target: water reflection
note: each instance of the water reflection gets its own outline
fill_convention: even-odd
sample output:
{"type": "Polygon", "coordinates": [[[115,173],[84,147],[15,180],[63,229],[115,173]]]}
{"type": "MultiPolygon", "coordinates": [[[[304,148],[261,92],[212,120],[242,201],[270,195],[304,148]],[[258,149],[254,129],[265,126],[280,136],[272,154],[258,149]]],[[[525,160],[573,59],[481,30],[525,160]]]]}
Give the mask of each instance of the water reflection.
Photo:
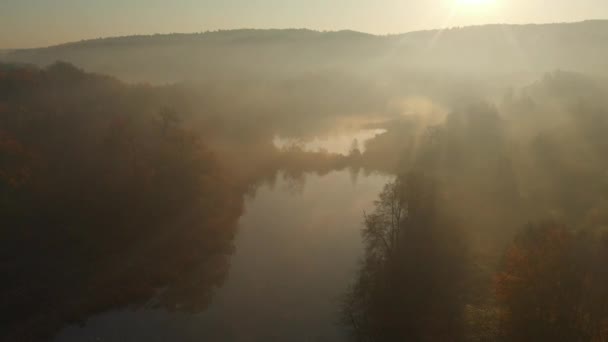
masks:
{"type": "Polygon", "coordinates": [[[202,341],[266,341],[270,340],[311,341],[338,341],[346,339],[348,335],[337,323],[339,316],[340,298],[352,280],[362,249],[359,232],[362,211],[371,209],[373,201],[389,177],[375,174],[360,175],[355,185],[348,170],[332,172],[324,176],[306,174],[301,192],[292,191],[289,179],[280,176],[274,184],[263,185],[246,201],[245,214],[241,217],[239,232],[235,240],[236,248],[225,284],[214,296],[208,309],[196,316],[157,310],[146,310],[110,312],[90,319],[84,327],[71,326],[54,341],[61,342],[94,340],[111,341],[202,341]]]}
{"type": "MultiPolygon", "coordinates": [[[[169,113],[162,112],[158,121],[148,117],[140,125],[147,128],[146,133],[134,133],[120,120],[91,141],[80,141],[80,136],[71,137],[75,143],[40,144],[35,164],[26,155],[16,159],[17,170],[27,169],[28,181],[8,189],[2,180],[0,187],[8,205],[0,205],[0,215],[3,221],[0,230],[0,273],[7,279],[0,283],[0,341],[47,341],[68,323],[83,321],[95,314],[118,308],[147,306],[169,311],[198,312],[207,306],[215,288],[222,284],[227,273],[237,222],[243,211],[243,186],[234,182],[216,157],[178,125],[169,113]]],[[[19,156],[24,149],[17,140],[0,138],[0,150],[15,150],[19,156]]]]}
{"type": "Polygon", "coordinates": [[[353,132],[343,132],[340,134],[333,134],[329,136],[319,136],[309,140],[302,141],[298,139],[275,136],[273,143],[278,148],[284,148],[294,144],[301,144],[304,150],[312,152],[323,151],[327,151],[328,153],[347,154],[355,147],[363,153],[365,150],[365,142],[387,131],[383,129],[361,129],[353,132]]]}

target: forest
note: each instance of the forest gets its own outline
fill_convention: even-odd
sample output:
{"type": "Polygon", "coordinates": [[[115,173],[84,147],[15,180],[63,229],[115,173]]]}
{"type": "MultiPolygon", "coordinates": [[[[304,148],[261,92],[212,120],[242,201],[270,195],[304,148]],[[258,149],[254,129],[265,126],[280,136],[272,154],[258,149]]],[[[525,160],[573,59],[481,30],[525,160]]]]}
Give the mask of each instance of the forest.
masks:
{"type": "MultiPolygon", "coordinates": [[[[394,69],[395,55],[376,68],[367,55],[341,49],[338,44],[362,50],[376,43],[375,54],[400,40],[414,41],[428,32],[382,38],[351,32],[322,33],[291,29],[287,31],[229,31],[187,36],[173,35],[95,40],[42,49],[10,52],[0,67],[0,268],[0,341],[50,341],[67,326],[84,325],[94,316],[126,308],[195,315],[206,311],[229,278],[233,255],[238,252],[239,227],[252,198],[283,179],[304,189],[309,175],[325,176],[346,170],[353,176],[379,174],[389,177],[368,210],[355,211],[361,225],[349,227],[362,241],[360,257],[352,256],[355,270],[340,297],[335,323],[354,341],[608,341],[608,138],[608,75],[598,72],[607,61],[582,48],[525,73],[514,74],[520,63],[500,59],[492,72],[466,73],[464,47],[451,62],[412,56],[410,68],[394,69]],[[255,75],[273,64],[230,70],[242,61],[226,60],[217,73],[198,68],[192,80],[175,82],[171,78],[183,75],[172,63],[130,66],[128,53],[148,54],[144,49],[203,49],[213,56],[208,68],[216,68],[224,49],[267,49],[263,53],[280,55],[302,40],[316,47],[313,54],[293,65],[281,64],[266,76],[255,75]],[[305,147],[315,137],[362,129],[381,130],[367,141],[353,141],[348,151],[340,152],[305,147]],[[334,52],[349,54],[353,60],[332,68],[334,52]],[[276,136],[293,138],[287,146],[276,146],[276,136]],[[319,52],[323,44],[332,44],[336,51],[319,52]],[[105,55],[102,63],[89,57],[105,55]],[[63,62],[48,61],[70,55],[63,62]]],[[[591,46],[575,37],[605,37],[604,21],[562,25],[514,27],[514,34],[531,37],[531,31],[568,32],[569,43],[591,46]]],[[[446,49],[461,39],[484,42],[503,26],[452,29],[439,48],[446,49]]],[[[294,269],[294,277],[309,270],[294,269]]],[[[195,68],[190,59],[181,66],[195,68]]]]}

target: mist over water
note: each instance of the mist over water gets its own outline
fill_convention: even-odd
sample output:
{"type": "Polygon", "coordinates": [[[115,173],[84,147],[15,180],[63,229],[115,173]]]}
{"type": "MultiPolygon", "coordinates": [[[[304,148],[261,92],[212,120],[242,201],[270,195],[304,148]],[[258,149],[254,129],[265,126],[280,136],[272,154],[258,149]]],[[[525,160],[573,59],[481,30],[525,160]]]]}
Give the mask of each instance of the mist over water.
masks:
{"type": "Polygon", "coordinates": [[[274,146],[280,149],[287,148],[294,145],[301,145],[304,150],[310,152],[316,152],[325,151],[329,153],[346,155],[351,152],[352,149],[358,149],[362,152],[365,152],[365,143],[369,140],[374,138],[377,136],[386,132],[384,129],[365,129],[353,132],[346,132],[336,133],[329,136],[315,137],[311,140],[303,141],[300,139],[286,138],[278,136],[274,137],[273,142],[274,146]]]}
{"type": "Polygon", "coordinates": [[[183,341],[218,340],[224,341],[277,340],[307,341],[311,339],[338,341],[347,341],[348,329],[336,324],[341,307],[341,297],[351,283],[361,256],[362,246],[360,238],[361,214],[371,209],[371,203],[386,182],[392,177],[375,174],[352,176],[352,172],[340,171],[321,176],[308,174],[300,181],[295,182],[279,176],[275,183],[260,186],[246,201],[243,217],[239,219],[239,233],[235,240],[235,252],[231,259],[231,265],[224,285],[218,290],[206,311],[191,317],[152,310],[123,311],[96,316],[88,320],[85,327],[71,327],[63,331],[54,341],[81,341],[90,338],[97,338],[105,341],[124,340],[164,341],[168,338],[183,341]]]}
{"type": "Polygon", "coordinates": [[[304,30],[246,30],[99,39],[46,48],[10,51],[1,56],[0,79],[0,271],[6,278],[0,285],[0,341],[202,341],[604,341],[608,339],[608,148],[608,51],[608,21],[588,21],[569,24],[531,25],[492,25],[378,36],[349,31],[323,32],[304,30]]]}

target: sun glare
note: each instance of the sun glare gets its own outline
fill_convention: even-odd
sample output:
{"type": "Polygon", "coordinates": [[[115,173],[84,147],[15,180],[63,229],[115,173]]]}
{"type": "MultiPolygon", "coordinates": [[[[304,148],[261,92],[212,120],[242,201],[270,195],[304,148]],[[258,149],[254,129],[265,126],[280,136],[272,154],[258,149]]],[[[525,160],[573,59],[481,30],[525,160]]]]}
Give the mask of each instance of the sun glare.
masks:
{"type": "Polygon", "coordinates": [[[461,7],[475,7],[488,6],[492,5],[495,1],[496,0],[456,0],[457,5],[461,7]]]}
{"type": "Polygon", "coordinates": [[[452,5],[453,14],[459,13],[467,15],[484,16],[497,11],[499,6],[498,5],[499,0],[453,0],[452,5]]]}

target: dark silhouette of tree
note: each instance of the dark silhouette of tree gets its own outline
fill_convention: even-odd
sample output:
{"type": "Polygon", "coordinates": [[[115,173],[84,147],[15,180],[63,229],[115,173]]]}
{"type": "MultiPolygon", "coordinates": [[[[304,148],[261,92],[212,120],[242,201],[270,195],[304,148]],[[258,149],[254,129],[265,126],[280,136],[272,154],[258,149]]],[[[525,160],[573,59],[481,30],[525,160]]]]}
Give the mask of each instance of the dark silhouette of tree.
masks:
{"type": "Polygon", "coordinates": [[[464,287],[467,275],[467,252],[456,223],[443,216],[438,208],[439,202],[437,184],[424,174],[412,173],[387,184],[376,203],[374,212],[365,215],[365,227],[362,233],[365,244],[365,256],[355,283],[346,297],[343,311],[345,322],[353,328],[355,339],[363,341],[431,341],[460,340],[464,338],[463,312],[464,287]]]}
{"type": "Polygon", "coordinates": [[[361,155],[361,151],[359,145],[359,143],[357,139],[354,139],[351,144],[349,151],[349,156],[353,157],[354,158],[359,158],[361,155]]]}

